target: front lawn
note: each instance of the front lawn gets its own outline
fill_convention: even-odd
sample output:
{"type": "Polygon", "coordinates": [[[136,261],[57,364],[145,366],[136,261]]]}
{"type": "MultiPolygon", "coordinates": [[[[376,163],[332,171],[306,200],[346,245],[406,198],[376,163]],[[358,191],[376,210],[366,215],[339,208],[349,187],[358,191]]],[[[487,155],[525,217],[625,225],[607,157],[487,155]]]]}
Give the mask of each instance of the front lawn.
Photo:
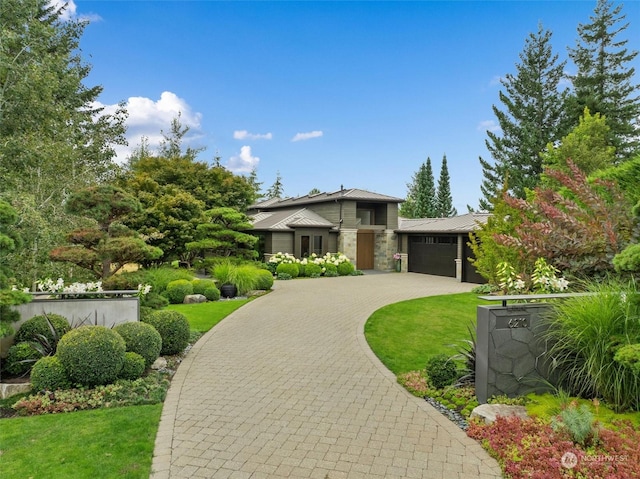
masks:
{"type": "Polygon", "coordinates": [[[365,326],[365,336],[372,350],[389,369],[397,375],[410,371],[424,369],[428,359],[438,354],[454,355],[456,351],[455,347],[449,347],[469,338],[468,326],[475,330],[477,305],[492,304],[479,299],[476,293],[462,293],[453,295],[435,296],[405,301],[386,306],[376,311],[368,320],[365,326]]]}
{"type": "Polygon", "coordinates": [[[190,329],[201,333],[205,333],[227,316],[251,300],[249,299],[234,299],[232,300],[225,300],[193,304],[180,304],[170,305],[166,308],[177,311],[186,316],[190,325],[190,329]]]}

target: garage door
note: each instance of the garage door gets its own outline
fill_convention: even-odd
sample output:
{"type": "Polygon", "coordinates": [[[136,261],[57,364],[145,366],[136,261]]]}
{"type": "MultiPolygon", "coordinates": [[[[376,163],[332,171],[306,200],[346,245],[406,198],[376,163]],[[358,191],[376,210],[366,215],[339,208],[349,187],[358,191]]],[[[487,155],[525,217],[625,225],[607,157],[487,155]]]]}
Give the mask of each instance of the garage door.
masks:
{"type": "Polygon", "coordinates": [[[451,277],[456,277],[456,269],[455,260],[457,257],[457,236],[414,236],[409,238],[408,267],[409,272],[413,272],[451,277]]]}
{"type": "Polygon", "coordinates": [[[487,282],[485,278],[478,273],[472,263],[467,259],[474,256],[473,252],[465,241],[464,251],[463,270],[463,276],[462,281],[471,283],[484,284],[487,282]]]}

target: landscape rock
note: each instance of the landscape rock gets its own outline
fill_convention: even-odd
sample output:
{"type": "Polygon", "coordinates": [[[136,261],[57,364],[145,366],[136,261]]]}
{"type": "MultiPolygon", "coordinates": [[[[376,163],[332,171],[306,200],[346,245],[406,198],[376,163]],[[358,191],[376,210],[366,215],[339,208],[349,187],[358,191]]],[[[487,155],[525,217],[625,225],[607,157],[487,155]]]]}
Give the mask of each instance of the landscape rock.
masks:
{"type": "Polygon", "coordinates": [[[516,405],[492,404],[482,404],[473,409],[470,417],[473,418],[478,417],[483,419],[486,424],[490,424],[494,422],[498,416],[506,417],[513,416],[524,418],[528,417],[525,407],[516,405]]]}
{"type": "Polygon", "coordinates": [[[185,296],[183,303],[186,304],[203,303],[207,301],[207,299],[204,295],[200,294],[192,294],[194,295],[189,295],[185,296]]]}
{"type": "Polygon", "coordinates": [[[164,357],[160,357],[151,365],[151,369],[156,370],[161,370],[166,369],[167,365],[167,361],[164,357]]]}

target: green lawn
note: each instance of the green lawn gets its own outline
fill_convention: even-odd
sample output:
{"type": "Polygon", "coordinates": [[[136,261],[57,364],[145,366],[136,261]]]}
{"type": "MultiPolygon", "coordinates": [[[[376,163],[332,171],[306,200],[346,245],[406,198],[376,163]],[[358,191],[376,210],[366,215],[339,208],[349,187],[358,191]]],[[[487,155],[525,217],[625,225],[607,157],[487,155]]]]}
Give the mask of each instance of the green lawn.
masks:
{"type": "Polygon", "coordinates": [[[170,305],[166,308],[181,312],[187,317],[191,329],[203,333],[208,331],[214,326],[231,313],[250,301],[250,299],[236,299],[192,304],[182,304],[170,305]]]}
{"type": "Polygon", "coordinates": [[[162,404],[147,406],[138,406],[6,419],[0,421],[0,469],[2,479],[47,478],[65,479],[126,478],[149,478],[154,445],[162,404]]]}
{"type": "Polygon", "coordinates": [[[442,353],[452,355],[456,353],[455,348],[450,346],[470,337],[467,327],[471,325],[475,329],[477,305],[490,303],[478,299],[478,295],[472,292],[452,295],[436,296],[405,301],[386,306],[375,312],[368,320],[365,326],[365,336],[372,350],[389,369],[397,375],[408,371],[424,369],[427,360],[432,356],[442,353]]]}

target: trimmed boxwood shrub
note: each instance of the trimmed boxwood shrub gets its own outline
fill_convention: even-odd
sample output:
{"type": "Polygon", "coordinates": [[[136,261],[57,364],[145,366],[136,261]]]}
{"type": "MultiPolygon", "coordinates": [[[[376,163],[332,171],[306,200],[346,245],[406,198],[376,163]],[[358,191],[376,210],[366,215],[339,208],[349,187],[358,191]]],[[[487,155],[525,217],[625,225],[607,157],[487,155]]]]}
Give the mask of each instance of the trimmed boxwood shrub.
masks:
{"type": "Polygon", "coordinates": [[[338,272],[337,267],[335,264],[329,263],[325,263],[324,267],[325,269],[324,276],[329,277],[333,277],[338,276],[338,272]]]}
{"type": "Polygon", "coordinates": [[[349,262],[342,262],[344,263],[340,263],[337,267],[337,271],[340,276],[344,276],[351,275],[355,270],[355,268],[353,264],[349,262]]]}
{"type": "Polygon", "coordinates": [[[69,322],[65,317],[55,314],[47,314],[35,316],[27,320],[21,325],[14,338],[15,343],[32,341],[36,341],[38,335],[43,335],[50,342],[60,338],[71,329],[69,322]],[[47,318],[48,318],[56,332],[57,338],[53,337],[47,318]]]}
{"type": "Polygon", "coordinates": [[[204,295],[204,291],[211,286],[216,287],[215,281],[208,279],[195,279],[191,282],[193,286],[193,294],[200,294],[204,295]]]}
{"type": "Polygon", "coordinates": [[[453,383],[457,379],[458,375],[457,369],[454,361],[450,360],[446,355],[440,354],[429,359],[426,366],[426,371],[430,385],[437,389],[441,389],[453,383]]]}
{"type": "Polygon", "coordinates": [[[183,279],[180,279],[169,282],[166,288],[166,295],[168,299],[171,304],[183,304],[185,296],[193,294],[194,290],[191,281],[183,279]]]}
{"type": "Polygon", "coordinates": [[[282,273],[288,274],[292,278],[297,278],[299,275],[299,269],[297,264],[293,263],[282,263],[277,266],[276,270],[276,274],[279,275],[282,273]]]}
{"type": "Polygon", "coordinates": [[[97,385],[108,384],[115,380],[123,366],[126,347],[124,339],[115,331],[102,326],[83,326],[69,332],[63,336],[58,344],[56,355],[62,364],[68,377],[72,382],[92,387],[97,385]]]}
{"type": "Polygon", "coordinates": [[[35,391],[54,391],[58,389],[67,389],[71,387],[71,383],[62,364],[57,356],[46,356],[39,359],[34,365],[32,369],[30,378],[32,387],[35,391]]]}
{"type": "Polygon", "coordinates": [[[312,278],[318,277],[321,276],[322,272],[322,268],[320,265],[313,263],[309,263],[306,265],[305,272],[305,276],[312,278]]]}
{"type": "Polygon", "coordinates": [[[216,301],[220,299],[220,292],[218,288],[214,284],[205,288],[202,294],[206,297],[208,301],[216,301]]]}
{"type": "Polygon", "coordinates": [[[7,352],[6,365],[6,371],[11,374],[16,375],[22,375],[28,373],[34,364],[42,355],[28,342],[20,342],[11,346],[7,352]]]}
{"type": "Polygon", "coordinates": [[[123,366],[118,376],[119,379],[134,380],[140,378],[143,374],[145,370],[145,360],[140,354],[133,352],[126,352],[125,354],[123,366]]]}
{"type": "Polygon", "coordinates": [[[270,290],[274,284],[274,280],[273,276],[271,272],[265,269],[259,269],[256,274],[257,281],[256,282],[256,289],[261,290],[270,290]]]}
{"type": "Polygon", "coordinates": [[[149,318],[144,320],[156,329],[159,333],[162,339],[162,344],[161,355],[173,355],[181,352],[188,346],[190,335],[190,327],[187,318],[180,312],[168,310],[155,311],[149,318]]]}
{"type": "Polygon", "coordinates": [[[145,367],[150,367],[159,356],[162,348],[162,338],[156,329],[152,326],[144,322],[128,322],[117,325],[114,329],[125,341],[127,352],[134,352],[142,356],[145,362],[145,367]]]}

